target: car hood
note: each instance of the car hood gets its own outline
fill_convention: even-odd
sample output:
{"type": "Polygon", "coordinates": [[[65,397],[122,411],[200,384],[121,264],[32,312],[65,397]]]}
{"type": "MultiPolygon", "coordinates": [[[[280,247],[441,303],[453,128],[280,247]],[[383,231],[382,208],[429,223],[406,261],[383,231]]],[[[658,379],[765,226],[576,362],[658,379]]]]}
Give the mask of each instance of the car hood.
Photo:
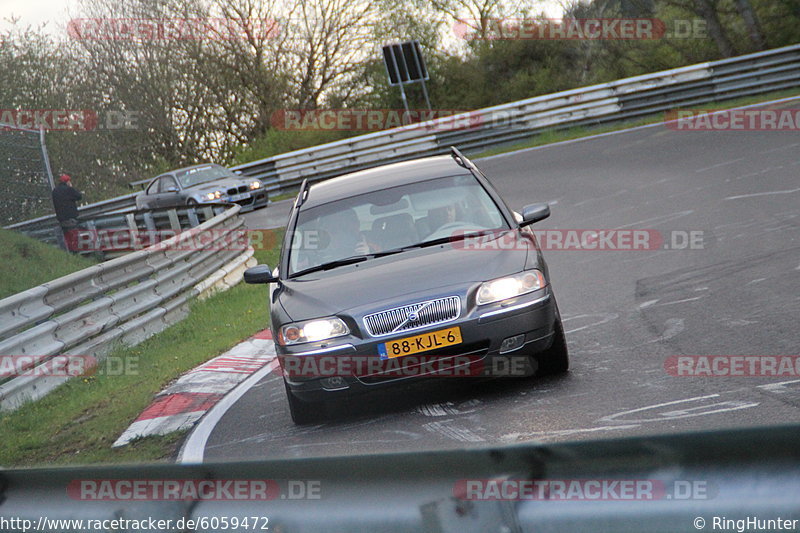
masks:
{"type": "Polygon", "coordinates": [[[254,180],[251,179],[237,178],[226,178],[222,179],[218,179],[213,181],[198,184],[187,188],[187,190],[201,192],[221,190],[224,192],[227,188],[237,187],[243,185],[247,185],[254,180]]]}
{"type": "Polygon", "coordinates": [[[356,315],[415,302],[427,298],[455,294],[465,295],[469,288],[483,281],[519,272],[525,268],[528,253],[536,254],[531,240],[523,238],[516,242],[524,243],[506,250],[491,249],[469,250],[454,244],[408,251],[395,255],[365,261],[284,281],[278,300],[291,320],[295,321],[341,313],[356,315]]]}

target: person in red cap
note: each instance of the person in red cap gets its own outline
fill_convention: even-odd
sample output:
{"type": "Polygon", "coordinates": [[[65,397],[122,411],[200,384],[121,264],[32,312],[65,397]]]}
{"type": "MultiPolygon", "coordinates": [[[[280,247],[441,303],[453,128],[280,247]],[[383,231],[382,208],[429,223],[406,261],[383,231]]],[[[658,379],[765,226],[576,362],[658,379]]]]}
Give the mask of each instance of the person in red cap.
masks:
{"type": "Polygon", "coordinates": [[[62,174],[59,179],[59,184],[52,190],[52,199],[55,211],[56,217],[63,231],[66,242],[67,249],[74,251],[77,239],[78,219],[79,214],[77,204],[82,198],[82,194],[72,186],[70,176],[66,174],[62,174]]]}

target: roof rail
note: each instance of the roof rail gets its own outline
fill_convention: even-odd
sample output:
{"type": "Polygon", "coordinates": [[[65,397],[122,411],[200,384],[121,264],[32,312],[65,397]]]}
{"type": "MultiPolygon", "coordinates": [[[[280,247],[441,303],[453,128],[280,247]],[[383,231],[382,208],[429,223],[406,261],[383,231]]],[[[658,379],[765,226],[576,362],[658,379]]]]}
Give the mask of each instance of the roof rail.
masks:
{"type": "Polygon", "coordinates": [[[451,146],[451,156],[458,165],[466,169],[470,169],[470,165],[471,163],[455,146],[451,146]]]}
{"type": "Polygon", "coordinates": [[[294,206],[295,209],[299,208],[305,201],[307,197],[308,189],[308,178],[305,178],[302,183],[294,206]]]}

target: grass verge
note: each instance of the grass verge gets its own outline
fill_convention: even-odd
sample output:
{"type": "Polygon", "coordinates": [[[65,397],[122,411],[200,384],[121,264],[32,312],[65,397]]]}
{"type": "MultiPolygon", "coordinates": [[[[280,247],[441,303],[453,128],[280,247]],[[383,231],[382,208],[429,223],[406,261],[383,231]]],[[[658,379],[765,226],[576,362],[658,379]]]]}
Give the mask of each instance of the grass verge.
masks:
{"type": "MultiPolygon", "coordinates": [[[[75,378],[42,399],[27,404],[15,412],[0,415],[0,434],[2,438],[0,449],[0,465],[7,467],[45,466],[73,464],[122,463],[168,461],[174,456],[184,434],[174,434],[139,439],[125,447],[112,449],[111,445],[127,427],[164,387],[188,370],[224,352],[251,335],[268,327],[266,288],[239,285],[192,305],[190,315],[184,320],[134,347],[118,347],[113,355],[130,363],[124,375],[109,375],[101,364],[95,375],[75,378]]],[[[255,252],[259,262],[276,265],[279,250],[277,245],[270,249],[255,252]]]]}
{"type": "Polygon", "coordinates": [[[4,267],[3,277],[0,281],[0,299],[7,297],[71,273],[96,264],[93,259],[78,256],[10,230],[0,229],[0,262],[4,267]]]}
{"type": "MultiPolygon", "coordinates": [[[[470,152],[470,157],[474,159],[496,155],[515,151],[599,134],[612,132],[664,121],[664,113],[660,112],[633,120],[598,126],[588,126],[571,128],[559,130],[548,130],[542,133],[533,135],[529,138],[521,141],[495,147],[478,152],[470,152]]],[[[794,88],[785,90],[766,93],[761,95],[746,97],[720,102],[681,108],[675,110],[686,109],[720,110],[733,108],[783,98],[800,95],[800,89],[794,88]]]]}
{"type": "Polygon", "coordinates": [[[295,191],[281,194],[273,196],[270,196],[270,201],[272,202],[276,202],[288,199],[291,199],[296,198],[298,192],[296,189],[295,191]]]}

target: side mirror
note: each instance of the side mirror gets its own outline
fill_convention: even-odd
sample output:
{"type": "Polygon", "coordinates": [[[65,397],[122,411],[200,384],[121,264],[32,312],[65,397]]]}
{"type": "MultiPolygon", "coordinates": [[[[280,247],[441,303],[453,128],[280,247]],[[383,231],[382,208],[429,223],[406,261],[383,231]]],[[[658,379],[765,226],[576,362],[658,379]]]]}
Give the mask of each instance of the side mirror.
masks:
{"type": "Polygon", "coordinates": [[[179,190],[177,186],[171,186],[167,188],[165,192],[171,193],[175,193],[179,192],[179,190]]]}
{"type": "Polygon", "coordinates": [[[520,222],[520,226],[526,226],[544,219],[550,216],[550,206],[546,203],[538,203],[525,206],[522,210],[522,221],[520,222]]]}
{"type": "Polygon", "coordinates": [[[273,275],[269,265],[261,264],[247,269],[244,273],[244,281],[249,284],[264,284],[277,282],[278,278],[273,275]]]}

